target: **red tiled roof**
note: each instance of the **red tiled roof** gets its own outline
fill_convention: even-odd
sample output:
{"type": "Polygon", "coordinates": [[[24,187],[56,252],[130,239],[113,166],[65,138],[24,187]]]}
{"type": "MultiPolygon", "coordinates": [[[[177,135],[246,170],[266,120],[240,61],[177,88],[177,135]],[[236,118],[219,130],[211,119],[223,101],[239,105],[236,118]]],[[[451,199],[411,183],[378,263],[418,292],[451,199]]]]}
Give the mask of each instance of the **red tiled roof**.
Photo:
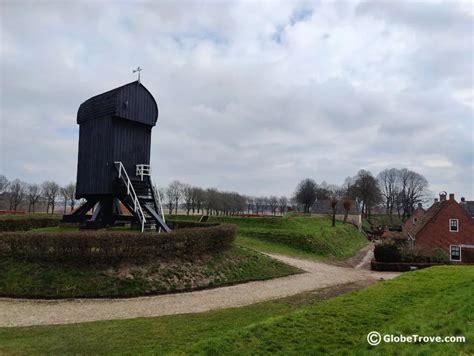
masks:
{"type": "Polygon", "coordinates": [[[406,240],[409,238],[403,232],[395,231],[386,231],[382,234],[382,238],[385,239],[402,240],[406,240]]]}
{"type": "Polygon", "coordinates": [[[420,219],[417,223],[411,226],[407,229],[407,233],[413,238],[415,238],[417,233],[422,230],[425,225],[433,218],[434,218],[444,205],[445,206],[448,202],[448,200],[444,200],[446,201],[438,202],[434,203],[425,213],[420,219]]]}

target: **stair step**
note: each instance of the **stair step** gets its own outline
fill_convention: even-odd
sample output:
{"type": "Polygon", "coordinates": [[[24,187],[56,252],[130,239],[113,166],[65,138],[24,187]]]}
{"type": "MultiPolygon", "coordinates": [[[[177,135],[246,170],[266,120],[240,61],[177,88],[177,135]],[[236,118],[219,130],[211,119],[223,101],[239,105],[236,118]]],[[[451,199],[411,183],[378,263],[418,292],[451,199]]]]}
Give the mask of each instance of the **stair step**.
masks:
{"type": "Polygon", "coordinates": [[[152,201],[150,202],[154,201],[153,197],[148,195],[144,196],[146,195],[141,195],[137,194],[138,199],[141,201],[143,200],[144,201],[152,201]]]}

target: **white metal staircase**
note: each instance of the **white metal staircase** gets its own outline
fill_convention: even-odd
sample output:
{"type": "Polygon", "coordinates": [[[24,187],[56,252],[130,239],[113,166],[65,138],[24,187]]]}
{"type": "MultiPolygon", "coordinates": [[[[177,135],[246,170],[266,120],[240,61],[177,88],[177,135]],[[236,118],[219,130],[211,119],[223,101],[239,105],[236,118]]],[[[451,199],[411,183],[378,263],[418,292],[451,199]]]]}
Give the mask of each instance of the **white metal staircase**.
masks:
{"type": "Polygon", "coordinates": [[[147,225],[152,228],[158,228],[159,232],[163,231],[168,232],[172,230],[166,225],[160,194],[153,182],[151,175],[151,170],[150,165],[144,164],[136,165],[135,177],[131,179],[128,175],[121,161],[114,162],[119,174],[119,177],[126,187],[128,200],[124,201],[128,209],[133,211],[138,218],[141,226],[142,233],[147,225]]]}
{"type": "Polygon", "coordinates": [[[165,222],[164,212],[163,209],[161,197],[159,191],[153,181],[151,173],[151,166],[149,165],[143,164],[139,164],[137,165],[136,166],[136,176],[140,176],[142,181],[143,181],[144,176],[148,176],[150,181],[151,187],[153,191],[152,193],[154,200],[154,202],[159,214],[161,215],[163,222],[165,222]]]}
{"type": "Polygon", "coordinates": [[[146,219],[143,211],[141,207],[140,202],[134,188],[132,183],[126,171],[126,170],[121,161],[114,162],[115,166],[118,171],[118,176],[126,186],[127,190],[127,194],[131,199],[133,203],[133,209],[140,221],[141,227],[141,232],[143,232],[145,227],[146,219]]]}

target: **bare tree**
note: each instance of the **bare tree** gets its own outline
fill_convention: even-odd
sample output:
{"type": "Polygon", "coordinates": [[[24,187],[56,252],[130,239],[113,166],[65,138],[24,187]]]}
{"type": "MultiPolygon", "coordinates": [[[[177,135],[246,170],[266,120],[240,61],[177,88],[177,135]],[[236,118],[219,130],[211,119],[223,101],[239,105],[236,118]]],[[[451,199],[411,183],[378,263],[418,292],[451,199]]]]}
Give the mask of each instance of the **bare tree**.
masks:
{"type": "Polygon", "coordinates": [[[317,196],[317,190],[318,186],[314,180],[308,178],[301,181],[298,185],[296,189],[294,197],[297,202],[298,203],[303,205],[305,213],[309,213],[312,206],[316,200],[317,196]]]}
{"type": "Polygon", "coordinates": [[[28,199],[29,201],[28,212],[35,212],[35,206],[41,197],[42,192],[40,186],[36,184],[29,184],[27,188],[28,199]]]}
{"type": "Polygon", "coordinates": [[[399,193],[397,182],[398,183],[400,175],[400,171],[394,168],[390,169],[386,169],[381,172],[377,175],[377,180],[380,187],[381,193],[385,201],[386,214],[390,215],[389,216],[390,220],[392,220],[392,216],[393,210],[397,196],[399,193]]]}
{"type": "Polygon", "coordinates": [[[285,213],[287,209],[288,203],[288,198],[285,196],[281,196],[278,203],[279,205],[280,214],[283,216],[285,213]]]}
{"type": "Polygon", "coordinates": [[[377,204],[382,200],[381,194],[376,180],[369,171],[364,170],[360,170],[357,174],[354,180],[354,184],[350,187],[349,194],[352,198],[359,200],[362,204],[362,214],[366,217],[370,217],[372,207],[377,204]]]}
{"type": "Polygon", "coordinates": [[[204,189],[197,187],[196,188],[195,186],[194,191],[195,206],[198,214],[201,212],[202,213],[205,196],[206,195],[204,189]]]}
{"type": "Polygon", "coordinates": [[[66,187],[61,187],[60,190],[60,194],[63,199],[64,205],[63,214],[66,214],[67,207],[68,205],[69,197],[68,193],[65,188],[66,187]]]}
{"type": "Polygon", "coordinates": [[[54,214],[54,212],[56,200],[60,192],[60,186],[56,183],[52,181],[45,181],[42,185],[42,191],[45,198],[47,202],[47,213],[49,213],[49,209],[51,206],[51,213],[54,214]]]}
{"type": "Polygon", "coordinates": [[[207,215],[212,215],[214,211],[217,215],[218,199],[218,192],[216,188],[208,188],[206,191],[205,206],[207,211],[207,215]]]}
{"type": "Polygon", "coordinates": [[[279,203],[278,197],[274,196],[270,196],[268,199],[268,204],[269,204],[272,215],[274,216],[276,215],[276,211],[278,206],[278,201],[279,203]]]}
{"type": "Polygon", "coordinates": [[[189,215],[192,208],[193,196],[193,188],[188,184],[183,183],[182,185],[181,183],[181,195],[184,200],[187,215],[189,215]]]}
{"type": "Polygon", "coordinates": [[[254,212],[254,208],[255,198],[251,196],[246,196],[246,202],[247,210],[247,214],[250,214],[250,210],[252,210],[252,212],[254,212]]]}
{"type": "Polygon", "coordinates": [[[71,213],[74,209],[76,201],[76,196],[75,198],[76,191],[76,187],[75,183],[71,183],[66,186],[69,196],[70,209],[71,213]]]}
{"type": "Polygon", "coordinates": [[[9,185],[8,188],[9,196],[10,210],[17,210],[18,205],[22,202],[25,197],[26,187],[26,183],[23,182],[18,179],[14,179],[9,185]]]}
{"type": "Polygon", "coordinates": [[[0,175],[0,194],[5,192],[7,190],[9,183],[9,182],[6,176],[2,175],[0,175]]]}
{"type": "Polygon", "coordinates": [[[169,209],[169,214],[172,214],[173,208],[175,209],[175,214],[177,214],[178,207],[179,205],[179,201],[181,197],[181,188],[182,184],[179,181],[175,180],[168,186],[166,193],[168,209],[169,209]]]}
{"type": "Polygon", "coordinates": [[[414,211],[418,203],[423,201],[427,192],[428,188],[428,182],[424,176],[416,172],[404,168],[400,170],[400,196],[401,202],[403,209],[403,218],[405,219],[409,217],[414,211]]]}
{"type": "Polygon", "coordinates": [[[337,198],[333,197],[330,202],[331,207],[332,211],[332,227],[335,227],[336,223],[336,216],[338,200],[337,198]]]}
{"type": "Polygon", "coordinates": [[[64,213],[66,213],[67,205],[68,201],[70,206],[71,212],[73,211],[75,204],[75,188],[76,188],[74,183],[71,183],[60,189],[61,196],[63,197],[64,203],[64,213]]]}
{"type": "Polygon", "coordinates": [[[350,210],[352,206],[352,201],[348,198],[344,198],[343,203],[344,213],[344,217],[343,222],[346,223],[347,221],[348,215],[350,210]]]}

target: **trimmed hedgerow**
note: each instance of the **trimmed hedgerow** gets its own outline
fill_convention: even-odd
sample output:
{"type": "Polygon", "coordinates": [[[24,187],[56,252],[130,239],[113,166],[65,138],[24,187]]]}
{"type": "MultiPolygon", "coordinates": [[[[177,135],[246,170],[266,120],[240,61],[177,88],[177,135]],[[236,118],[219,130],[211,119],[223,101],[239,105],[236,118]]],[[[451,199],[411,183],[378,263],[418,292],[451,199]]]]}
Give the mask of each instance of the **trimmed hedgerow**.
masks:
{"type": "Polygon", "coordinates": [[[391,263],[402,262],[402,257],[400,251],[400,247],[393,241],[388,241],[381,244],[376,245],[374,249],[374,257],[377,262],[382,262],[391,263]]]}
{"type": "Polygon", "coordinates": [[[41,228],[58,226],[61,218],[57,216],[42,216],[40,217],[32,217],[10,218],[0,219],[0,231],[25,231],[33,229],[41,228]]]}
{"type": "Polygon", "coordinates": [[[216,226],[220,224],[218,223],[206,223],[194,221],[178,220],[166,220],[166,223],[172,230],[177,229],[190,228],[205,227],[216,226]]]}
{"type": "Polygon", "coordinates": [[[110,231],[79,231],[64,233],[37,232],[39,233],[10,232],[0,233],[0,256],[11,257],[17,259],[25,259],[31,261],[63,262],[80,264],[101,263],[110,264],[119,263],[124,261],[145,262],[155,258],[186,258],[221,252],[229,248],[235,238],[235,226],[229,224],[202,228],[180,229],[167,234],[145,233],[110,231]]]}

